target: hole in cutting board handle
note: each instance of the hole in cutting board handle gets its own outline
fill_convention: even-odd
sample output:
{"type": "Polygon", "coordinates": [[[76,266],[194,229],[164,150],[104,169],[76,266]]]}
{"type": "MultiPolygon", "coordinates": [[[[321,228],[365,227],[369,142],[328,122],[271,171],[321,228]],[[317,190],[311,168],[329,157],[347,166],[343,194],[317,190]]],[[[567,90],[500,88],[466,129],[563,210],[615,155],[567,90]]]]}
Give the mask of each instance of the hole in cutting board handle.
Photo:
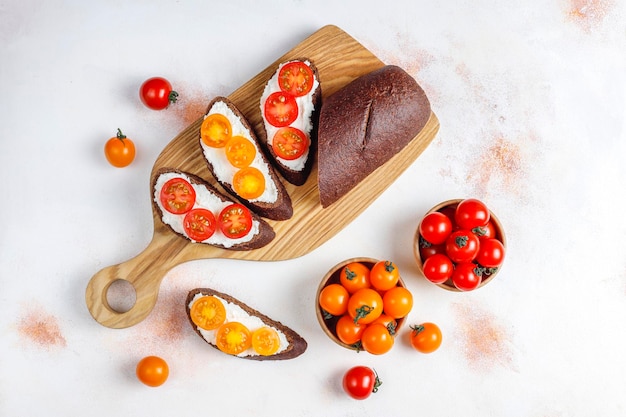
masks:
{"type": "Polygon", "coordinates": [[[130,282],[124,279],[118,278],[109,285],[106,290],[106,301],[110,309],[111,309],[118,313],[125,313],[131,310],[135,305],[137,298],[136,290],[130,282]]]}

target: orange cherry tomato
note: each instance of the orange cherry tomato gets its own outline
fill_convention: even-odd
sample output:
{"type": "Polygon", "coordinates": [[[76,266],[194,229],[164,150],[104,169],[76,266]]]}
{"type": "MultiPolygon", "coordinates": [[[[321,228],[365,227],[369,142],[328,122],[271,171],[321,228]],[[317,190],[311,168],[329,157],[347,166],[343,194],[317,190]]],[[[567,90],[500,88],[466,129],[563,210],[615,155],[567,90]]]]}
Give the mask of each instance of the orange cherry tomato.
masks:
{"type": "Polygon", "coordinates": [[[353,318],[349,315],[345,314],[337,321],[335,331],[338,339],[344,343],[348,345],[354,345],[360,342],[362,334],[366,327],[366,325],[359,325],[355,323],[353,318]]]}
{"type": "Polygon", "coordinates": [[[233,189],[239,196],[247,200],[251,200],[260,197],[263,193],[265,189],[265,178],[261,171],[254,167],[248,166],[237,171],[233,177],[233,189]]]}
{"type": "Polygon", "coordinates": [[[372,324],[380,324],[384,325],[392,336],[395,335],[397,326],[397,320],[392,317],[384,313],[384,310],[383,313],[377,319],[372,322],[372,324]]]}
{"type": "Polygon", "coordinates": [[[105,144],[104,150],[105,156],[109,163],[114,166],[119,168],[128,166],[135,159],[135,147],[133,141],[124,135],[119,128],[118,128],[116,137],[110,138],[105,144]]]}
{"type": "Polygon", "coordinates": [[[361,344],[364,350],[372,354],[380,355],[386,353],[393,347],[395,339],[384,325],[380,324],[371,324],[366,327],[361,337],[361,344]]]}
{"type": "Polygon", "coordinates": [[[351,296],[348,302],[348,314],[353,318],[354,322],[361,325],[370,323],[379,318],[383,311],[383,300],[380,294],[376,290],[369,288],[364,288],[359,290],[351,296]]]}
{"type": "Polygon", "coordinates": [[[283,127],[288,126],[296,120],[299,112],[298,105],[294,96],[288,93],[282,91],[278,91],[269,95],[264,104],[264,114],[267,121],[272,125],[276,127],[283,127]]]}
{"type": "Polygon", "coordinates": [[[275,354],[280,349],[280,339],[276,330],[270,327],[262,327],[255,330],[252,334],[251,344],[255,352],[263,356],[267,356],[275,354]]]}
{"type": "Polygon", "coordinates": [[[339,316],[346,313],[348,306],[349,294],[345,287],[339,284],[332,283],[323,288],[319,295],[319,304],[324,311],[334,316],[339,316]]]}
{"type": "Polygon", "coordinates": [[[153,387],[161,386],[167,379],[169,375],[169,368],[165,360],[156,356],[147,356],[139,361],[136,368],[136,374],[138,379],[144,384],[153,387]]]}
{"type": "Polygon", "coordinates": [[[311,68],[305,63],[301,61],[294,61],[284,65],[279,72],[278,81],[281,90],[289,93],[295,96],[303,96],[310,92],[314,83],[314,74],[311,68]]]}
{"type": "Polygon", "coordinates": [[[411,292],[404,287],[395,287],[385,292],[383,299],[383,309],[386,314],[397,319],[404,317],[411,311],[413,304],[413,298],[411,292]]]}
{"type": "Polygon", "coordinates": [[[190,316],[194,324],[203,329],[208,330],[212,330],[216,329],[222,325],[226,318],[226,309],[222,302],[217,298],[213,296],[203,296],[194,301],[190,310],[190,316]]]}
{"type": "Polygon", "coordinates": [[[237,355],[245,351],[252,346],[252,339],[250,331],[246,326],[239,322],[231,321],[233,322],[226,322],[219,327],[216,333],[216,346],[223,352],[228,354],[237,355]]]}
{"type": "Polygon", "coordinates": [[[175,177],[167,181],[162,188],[160,192],[160,201],[165,210],[174,214],[183,214],[192,209],[196,199],[196,194],[192,185],[184,179],[179,177],[175,177]]]}
{"type": "Polygon", "coordinates": [[[222,233],[227,237],[233,239],[241,238],[249,233],[252,228],[253,222],[251,213],[249,209],[241,204],[237,203],[233,203],[223,209],[218,216],[218,225],[222,233]]]}
{"type": "Polygon", "coordinates": [[[232,129],[231,124],[227,117],[218,113],[213,113],[204,119],[201,126],[201,137],[203,141],[207,146],[219,148],[224,147],[232,135],[232,129]]]}
{"type": "Polygon", "coordinates": [[[298,129],[293,127],[283,127],[276,132],[272,140],[272,148],[275,154],[279,157],[286,160],[294,160],[302,156],[309,147],[309,140],[305,133],[298,129]]]}
{"type": "Polygon", "coordinates": [[[423,353],[431,353],[438,349],[442,342],[442,334],[440,329],[435,323],[423,323],[423,324],[411,326],[411,331],[409,334],[409,339],[412,346],[417,350],[423,353]]]}
{"type": "Polygon", "coordinates": [[[216,220],[214,214],[209,210],[202,208],[197,208],[189,211],[185,216],[183,220],[183,227],[189,238],[197,242],[201,242],[211,237],[214,233],[216,229],[216,220]]]}
{"type": "Polygon", "coordinates": [[[397,267],[392,261],[378,261],[372,268],[370,274],[370,280],[372,287],[382,292],[386,291],[396,286],[399,280],[399,272],[397,267]]]}
{"type": "Polygon", "coordinates": [[[365,265],[359,262],[354,262],[344,266],[340,272],[340,283],[347,289],[350,295],[363,288],[368,288],[371,286],[370,281],[370,269],[365,265]]]}
{"type": "Polygon", "coordinates": [[[250,165],[256,156],[256,148],[250,140],[242,136],[233,136],[225,145],[225,153],[227,158],[232,165],[238,168],[242,168],[250,165]]]}

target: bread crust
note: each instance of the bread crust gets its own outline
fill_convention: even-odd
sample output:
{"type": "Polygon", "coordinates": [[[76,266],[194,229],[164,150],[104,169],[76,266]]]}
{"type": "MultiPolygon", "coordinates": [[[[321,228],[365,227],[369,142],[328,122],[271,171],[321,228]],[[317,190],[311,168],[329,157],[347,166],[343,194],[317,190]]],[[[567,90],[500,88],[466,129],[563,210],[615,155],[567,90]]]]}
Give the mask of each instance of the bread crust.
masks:
{"type": "Polygon", "coordinates": [[[212,347],[219,350],[219,348],[205,339],[191,319],[190,310],[189,306],[194,297],[199,294],[216,296],[239,306],[250,315],[255,316],[262,320],[268,326],[273,327],[281,331],[286,337],[289,343],[287,348],[279,353],[272,355],[265,356],[261,355],[256,355],[236,356],[245,359],[262,361],[269,360],[283,360],[292,359],[297,357],[304,353],[308,345],[304,338],[290,328],[277,321],[270,318],[230,295],[222,293],[210,288],[197,288],[191,290],[188,294],[185,305],[188,319],[196,333],[212,347]]]}
{"type": "MultiPolygon", "coordinates": [[[[322,95],[321,84],[318,70],[314,63],[308,58],[303,57],[289,60],[280,63],[272,75],[273,77],[278,69],[286,63],[296,61],[308,62],[309,67],[312,69],[315,79],[319,82],[312,95],[312,100],[314,108],[311,117],[312,129],[310,133],[310,143],[308,155],[302,170],[296,171],[281,163],[269,142],[265,122],[262,123],[262,128],[258,135],[265,151],[282,177],[291,184],[298,186],[303,185],[310,175],[317,153],[317,143],[319,118],[322,101],[322,95]]],[[[261,113],[263,110],[264,103],[260,103],[261,113]]]]}
{"type": "MultiPolygon", "coordinates": [[[[293,206],[289,195],[274,168],[263,151],[265,147],[260,143],[253,129],[246,118],[234,104],[227,97],[218,96],[213,99],[207,107],[205,114],[209,112],[216,102],[223,102],[241,121],[252,139],[256,143],[263,161],[268,167],[270,179],[276,186],[278,193],[277,200],[273,203],[254,201],[247,200],[239,196],[234,190],[231,184],[220,180],[215,173],[213,162],[206,157],[203,150],[202,154],[210,171],[222,187],[231,195],[258,215],[270,219],[280,221],[287,220],[293,216],[293,206]]],[[[202,138],[199,136],[198,146],[202,147],[202,138]]]]}
{"type": "MultiPolygon", "coordinates": [[[[213,246],[230,250],[243,251],[247,251],[260,248],[270,243],[275,237],[275,233],[272,227],[264,220],[253,212],[251,212],[253,219],[259,223],[259,232],[249,241],[238,244],[228,247],[218,244],[210,244],[213,246]]],[[[220,193],[217,189],[196,175],[175,169],[161,168],[154,173],[151,184],[153,208],[161,220],[163,217],[163,213],[160,207],[154,199],[154,194],[156,190],[156,183],[159,176],[165,173],[172,173],[181,174],[187,176],[193,184],[204,187],[221,200],[225,202],[234,202],[234,201],[220,193]]],[[[174,230],[170,225],[163,222],[171,231],[185,239],[190,240],[188,237],[174,230]]],[[[206,243],[197,243],[200,244],[208,244],[206,243]]]]}
{"type": "Polygon", "coordinates": [[[320,113],[318,137],[318,185],[322,207],[327,207],[339,199],[377,168],[382,165],[402,149],[423,129],[431,113],[430,104],[424,92],[413,77],[397,66],[388,65],[358,78],[324,100],[320,113]]]}

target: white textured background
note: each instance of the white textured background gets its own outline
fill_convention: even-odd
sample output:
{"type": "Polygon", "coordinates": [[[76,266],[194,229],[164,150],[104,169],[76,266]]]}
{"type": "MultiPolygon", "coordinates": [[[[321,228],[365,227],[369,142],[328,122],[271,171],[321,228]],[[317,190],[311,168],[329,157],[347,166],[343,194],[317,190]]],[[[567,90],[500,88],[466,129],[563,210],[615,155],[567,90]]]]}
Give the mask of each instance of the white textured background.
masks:
{"type": "Polygon", "coordinates": [[[0,0],[0,349],[0,416],[132,415],[137,416],[209,415],[328,416],[614,416],[626,414],[626,258],[623,244],[626,240],[626,167],[626,8],[620,0],[455,1],[447,5],[431,1],[242,1],[70,1],[0,0]],[[442,125],[439,134],[422,156],[363,214],[323,246],[298,260],[270,263],[218,260],[195,261],[172,269],[165,278],[157,307],[145,321],[126,330],[110,330],[93,321],[85,305],[84,292],[89,278],[101,268],[130,259],[148,245],[153,232],[148,179],[156,157],[175,135],[199,116],[212,96],[230,93],[326,23],[338,25],[387,63],[401,65],[422,84],[442,125]],[[399,338],[391,353],[378,357],[341,350],[319,329],[314,312],[314,296],[319,280],[333,264],[356,255],[395,260],[416,301],[409,322],[434,321],[443,329],[444,343],[434,355],[420,355],[399,338]],[[422,214],[442,200],[475,196],[486,202],[505,225],[509,247],[506,263],[495,281],[471,294],[450,293],[427,283],[417,270],[412,253],[412,235],[422,214]],[[189,328],[181,306],[188,289],[205,285],[231,294],[295,329],[309,341],[307,353],[293,361],[260,363],[230,357],[210,348],[189,328]],[[384,383],[379,392],[361,403],[348,398],[340,388],[342,372],[357,364],[375,367],[384,383]],[[179,103],[162,113],[147,109],[138,101],[137,90],[143,80],[156,74],[167,77],[181,95],[179,103]],[[117,170],[107,164],[101,148],[119,126],[136,143],[138,155],[131,167],[117,170]],[[170,365],[170,379],[158,389],[145,387],[133,376],[137,360],[150,353],[165,357],[170,365]]]}

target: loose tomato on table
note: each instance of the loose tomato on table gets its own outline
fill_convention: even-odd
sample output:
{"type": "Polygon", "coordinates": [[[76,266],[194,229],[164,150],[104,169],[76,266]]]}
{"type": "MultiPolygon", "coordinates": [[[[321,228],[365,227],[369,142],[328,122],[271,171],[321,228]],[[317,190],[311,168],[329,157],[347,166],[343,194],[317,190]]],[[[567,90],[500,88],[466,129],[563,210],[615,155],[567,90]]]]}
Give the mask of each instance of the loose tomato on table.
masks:
{"type": "Polygon", "coordinates": [[[445,282],[451,277],[454,270],[454,265],[450,258],[444,254],[440,253],[437,253],[424,260],[422,267],[424,276],[430,281],[436,284],[440,284],[445,282]]]}
{"type": "Polygon", "coordinates": [[[461,291],[470,291],[476,289],[480,284],[482,280],[482,276],[478,266],[471,262],[463,262],[457,264],[452,275],[452,281],[454,286],[461,291]]]}
{"type": "Polygon", "coordinates": [[[223,234],[227,237],[233,239],[240,238],[248,234],[248,233],[252,228],[252,216],[249,209],[241,204],[237,203],[233,203],[223,209],[217,217],[218,226],[223,234]]]}
{"type": "Polygon", "coordinates": [[[302,131],[296,128],[288,126],[282,128],[277,131],[272,140],[272,148],[275,154],[280,158],[287,160],[294,160],[302,156],[309,147],[309,139],[302,131]]]}
{"type": "Polygon", "coordinates": [[[157,356],[147,356],[139,361],[136,368],[136,375],[139,380],[146,385],[152,387],[156,387],[162,385],[167,379],[169,375],[169,368],[167,362],[163,359],[157,356]]]}
{"type": "Polygon", "coordinates": [[[278,91],[269,95],[264,104],[264,114],[266,119],[272,126],[279,127],[284,127],[289,125],[297,119],[299,111],[297,102],[294,96],[288,93],[282,91],[278,91]]]}
{"type": "Polygon", "coordinates": [[[176,102],[178,97],[178,93],[172,89],[170,82],[164,78],[160,77],[152,77],[144,82],[141,86],[139,92],[141,101],[148,107],[154,110],[162,110],[168,107],[170,103],[176,102]]]}
{"type": "Polygon", "coordinates": [[[226,142],[224,147],[225,153],[228,160],[234,167],[241,168],[249,166],[253,161],[256,155],[256,148],[252,142],[243,136],[234,136],[226,142]]]}
{"type": "Polygon", "coordinates": [[[363,288],[371,288],[370,277],[370,268],[359,262],[352,262],[341,269],[339,278],[341,284],[347,289],[350,294],[353,294],[357,291],[363,288]]]}
{"type": "Polygon", "coordinates": [[[291,94],[296,97],[305,95],[311,91],[315,80],[313,70],[303,62],[299,61],[294,61],[284,65],[279,72],[278,79],[278,83],[281,90],[291,94]]]}
{"type": "Polygon", "coordinates": [[[455,212],[455,221],[459,228],[464,229],[471,230],[475,228],[487,225],[490,219],[490,213],[486,205],[479,200],[470,198],[461,201],[458,205],[455,212]]]}
{"type": "Polygon", "coordinates": [[[334,284],[330,284],[323,288],[319,295],[319,303],[324,312],[328,313],[333,316],[340,316],[346,313],[348,307],[349,293],[342,285],[335,283],[334,284]]]}
{"type": "Polygon", "coordinates": [[[468,230],[457,230],[448,237],[446,241],[446,252],[449,258],[455,263],[472,261],[474,259],[478,252],[480,244],[477,236],[468,230]]]}
{"type": "Polygon", "coordinates": [[[201,242],[211,237],[214,233],[216,229],[216,220],[214,214],[209,210],[202,208],[198,208],[188,211],[183,220],[183,229],[191,239],[197,242],[201,242]]]}
{"type": "Polygon", "coordinates": [[[344,375],[342,382],[344,391],[353,398],[359,400],[363,400],[369,397],[373,393],[377,392],[382,383],[375,371],[369,367],[361,366],[357,366],[348,370],[344,375]]]}
{"type": "Polygon", "coordinates": [[[216,329],[222,325],[226,318],[226,310],[224,305],[217,297],[211,296],[203,296],[195,300],[190,309],[190,316],[193,323],[205,330],[212,330],[216,329]]]}
{"type": "Polygon", "coordinates": [[[395,340],[385,325],[378,323],[379,324],[373,323],[366,327],[361,336],[361,346],[366,352],[377,355],[384,354],[391,350],[395,340]]]}
{"type": "Polygon", "coordinates": [[[223,352],[234,355],[240,354],[252,346],[252,335],[249,329],[242,323],[234,321],[230,321],[221,325],[216,332],[216,346],[223,352]]]}
{"type": "Polygon", "coordinates": [[[438,245],[443,244],[452,232],[453,228],[452,222],[448,216],[440,212],[431,212],[423,218],[419,226],[419,233],[426,241],[434,245],[438,245]]]}
{"type": "Polygon", "coordinates": [[[380,294],[376,290],[369,288],[363,288],[352,294],[348,302],[348,313],[353,319],[356,324],[362,325],[371,323],[381,315],[383,311],[383,300],[380,294]]]}
{"type": "Polygon", "coordinates": [[[407,288],[398,286],[385,292],[382,298],[383,302],[383,309],[384,313],[396,319],[406,317],[411,310],[413,305],[413,298],[411,293],[407,288]]]}
{"type": "Polygon", "coordinates": [[[134,160],[136,152],[134,142],[122,133],[121,129],[118,128],[116,136],[109,139],[105,144],[104,151],[107,161],[112,165],[119,168],[128,166],[134,160]]]}
{"type": "Polygon", "coordinates": [[[442,334],[440,328],[434,323],[427,322],[417,325],[410,326],[411,330],[409,334],[409,339],[412,346],[417,350],[423,353],[432,353],[440,347],[442,340],[442,334]]]}
{"type": "Polygon", "coordinates": [[[395,263],[383,260],[374,264],[370,272],[370,282],[372,287],[379,291],[384,292],[396,286],[399,280],[399,271],[395,263]]]}
{"type": "Polygon", "coordinates": [[[175,177],[166,182],[161,189],[160,194],[160,201],[163,207],[169,212],[175,214],[183,214],[191,210],[195,203],[196,197],[195,190],[191,184],[183,178],[175,177]]]}

